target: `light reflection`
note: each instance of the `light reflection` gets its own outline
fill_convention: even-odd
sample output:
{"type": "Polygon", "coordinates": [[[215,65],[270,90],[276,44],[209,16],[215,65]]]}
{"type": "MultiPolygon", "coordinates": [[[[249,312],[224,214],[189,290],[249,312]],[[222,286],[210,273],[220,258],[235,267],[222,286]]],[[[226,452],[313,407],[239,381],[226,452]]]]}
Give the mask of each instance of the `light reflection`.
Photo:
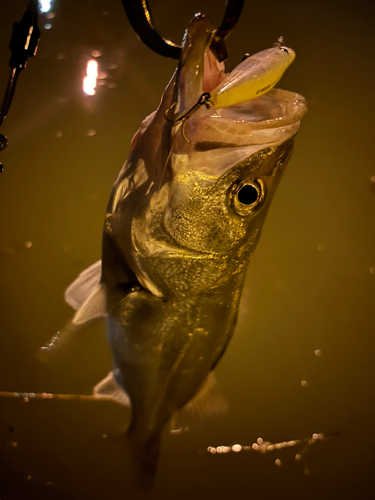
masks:
{"type": "Polygon", "coordinates": [[[83,81],[83,91],[88,95],[94,95],[95,93],[96,83],[98,75],[98,63],[94,60],[90,60],[87,64],[86,71],[86,75],[83,81]]]}
{"type": "Polygon", "coordinates": [[[41,13],[48,13],[52,6],[51,4],[51,0],[39,0],[39,8],[41,13]]]}
{"type": "Polygon", "coordinates": [[[320,356],[322,355],[322,351],[320,349],[316,349],[314,352],[315,355],[319,357],[320,356]]]}
{"type": "MultiPolygon", "coordinates": [[[[310,438],[300,439],[295,439],[287,441],[283,441],[278,443],[272,443],[268,441],[264,441],[262,438],[258,438],[251,446],[246,445],[236,444],[229,446],[221,445],[216,447],[212,446],[207,446],[207,452],[213,454],[220,454],[232,452],[238,453],[242,451],[249,451],[253,450],[264,454],[265,453],[286,448],[294,447],[298,445],[305,445],[301,453],[297,453],[294,458],[297,460],[301,460],[303,454],[305,453],[306,449],[317,442],[325,439],[324,433],[314,433],[310,438]]],[[[281,465],[281,460],[276,458],[275,462],[277,466],[281,465]]]]}
{"type": "Polygon", "coordinates": [[[47,30],[51,29],[52,25],[49,23],[48,23],[44,25],[44,28],[47,30]]]}

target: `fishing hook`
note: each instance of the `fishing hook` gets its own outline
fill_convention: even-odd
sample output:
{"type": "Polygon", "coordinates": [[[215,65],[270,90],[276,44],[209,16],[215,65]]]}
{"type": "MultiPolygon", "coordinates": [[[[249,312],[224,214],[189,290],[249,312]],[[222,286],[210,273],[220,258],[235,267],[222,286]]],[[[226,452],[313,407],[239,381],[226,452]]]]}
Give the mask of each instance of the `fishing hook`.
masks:
{"type": "Polygon", "coordinates": [[[164,115],[166,120],[174,124],[181,122],[181,133],[185,141],[189,144],[193,144],[187,137],[185,133],[185,127],[188,119],[203,105],[208,109],[213,106],[210,93],[204,92],[200,97],[195,105],[182,116],[175,120],[168,116],[170,111],[174,109],[177,103],[175,102],[165,111],[164,115]]]}
{"type": "MultiPolygon", "coordinates": [[[[147,46],[160,55],[176,59],[180,59],[181,47],[163,37],[156,29],[153,23],[152,18],[147,0],[122,0],[127,16],[132,27],[139,37],[147,46]]],[[[220,62],[224,61],[227,57],[227,53],[225,47],[225,41],[235,25],[240,15],[243,6],[244,0],[226,0],[226,8],[222,22],[215,34],[210,47],[220,62]]]]}

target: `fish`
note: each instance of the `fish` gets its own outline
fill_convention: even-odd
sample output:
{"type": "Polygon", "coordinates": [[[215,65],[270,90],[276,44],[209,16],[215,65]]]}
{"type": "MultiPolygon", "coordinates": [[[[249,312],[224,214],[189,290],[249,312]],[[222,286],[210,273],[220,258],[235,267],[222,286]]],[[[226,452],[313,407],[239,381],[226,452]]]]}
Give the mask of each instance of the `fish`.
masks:
{"type": "MultiPolygon", "coordinates": [[[[102,259],[83,272],[66,290],[65,300],[77,310],[71,324],[78,327],[100,317],[106,317],[106,329],[113,360],[113,369],[94,389],[94,394],[108,396],[131,408],[131,418],[126,434],[127,443],[144,483],[151,483],[155,474],[163,430],[176,414],[200,405],[205,398],[214,405],[216,385],[212,373],[227,347],[235,328],[246,270],[257,245],[270,204],[292,153],[294,139],[307,108],[305,100],[300,94],[273,88],[295,56],[294,52],[281,44],[248,58],[226,76],[223,62],[219,62],[209,47],[216,30],[206,16],[196,15],[185,32],[179,64],[163,95],[158,109],[144,120],[132,140],[128,158],[113,186],[106,212],[103,232],[102,259]]],[[[60,341],[56,338],[46,349],[52,349],[60,341]]]]}

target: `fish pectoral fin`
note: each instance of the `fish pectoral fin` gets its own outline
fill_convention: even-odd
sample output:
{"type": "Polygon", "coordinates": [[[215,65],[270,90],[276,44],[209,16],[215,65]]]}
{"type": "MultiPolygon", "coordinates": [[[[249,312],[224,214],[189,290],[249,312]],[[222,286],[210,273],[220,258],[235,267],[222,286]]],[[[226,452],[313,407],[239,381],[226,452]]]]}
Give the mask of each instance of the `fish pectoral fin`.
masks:
{"type": "Polygon", "coordinates": [[[227,413],[229,406],[227,400],[222,394],[220,390],[219,384],[214,373],[210,372],[197,394],[188,402],[182,407],[174,413],[170,421],[170,431],[175,432],[188,429],[197,425],[204,421],[227,413]]]}
{"type": "Polygon", "coordinates": [[[74,338],[77,338],[77,333],[83,330],[94,321],[106,317],[106,303],[105,286],[97,283],[96,287],[83,303],[70,321],[59,331],[53,336],[45,346],[40,349],[37,355],[40,360],[47,362],[55,359],[55,354],[69,350],[69,346],[74,338]]]}
{"type": "Polygon", "coordinates": [[[69,285],[65,292],[65,300],[70,306],[76,310],[78,310],[91,294],[100,282],[102,264],[101,260],[99,260],[80,273],[78,277],[69,285]]]}
{"type": "Polygon", "coordinates": [[[99,382],[93,389],[93,395],[98,397],[105,396],[106,398],[110,397],[118,403],[127,407],[131,406],[130,400],[128,396],[118,383],[116,381],[112,370],[108,375],[99,382]]]}
{"type": "Polygon", "coordinates": [[[105,286],[101,284],[97,284],[95,288],[91,292],[91,293],[82,304],[75,314],[72,320],[73,324],[78,325],[82,325],[96,319],[102,318],[106,317],[106,301],[105,286]]]}

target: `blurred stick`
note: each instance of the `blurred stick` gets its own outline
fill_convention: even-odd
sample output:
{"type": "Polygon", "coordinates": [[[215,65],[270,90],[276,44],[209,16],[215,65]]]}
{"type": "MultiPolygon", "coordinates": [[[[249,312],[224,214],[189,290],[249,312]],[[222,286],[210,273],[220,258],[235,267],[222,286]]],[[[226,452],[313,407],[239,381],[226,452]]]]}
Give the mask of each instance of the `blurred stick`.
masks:
{"type": "Polygon", "coordinates": [[[41,393],[14,392],[0,391],[0,397],[14,398],[23,399],[26,403],[31,399],[49,399],[70,400],[93,401],[104,401],[102,400],[110,401],[114,400],[109,396],[101,395],[103,396],[93,395],[65,394],[41,393]]]}

